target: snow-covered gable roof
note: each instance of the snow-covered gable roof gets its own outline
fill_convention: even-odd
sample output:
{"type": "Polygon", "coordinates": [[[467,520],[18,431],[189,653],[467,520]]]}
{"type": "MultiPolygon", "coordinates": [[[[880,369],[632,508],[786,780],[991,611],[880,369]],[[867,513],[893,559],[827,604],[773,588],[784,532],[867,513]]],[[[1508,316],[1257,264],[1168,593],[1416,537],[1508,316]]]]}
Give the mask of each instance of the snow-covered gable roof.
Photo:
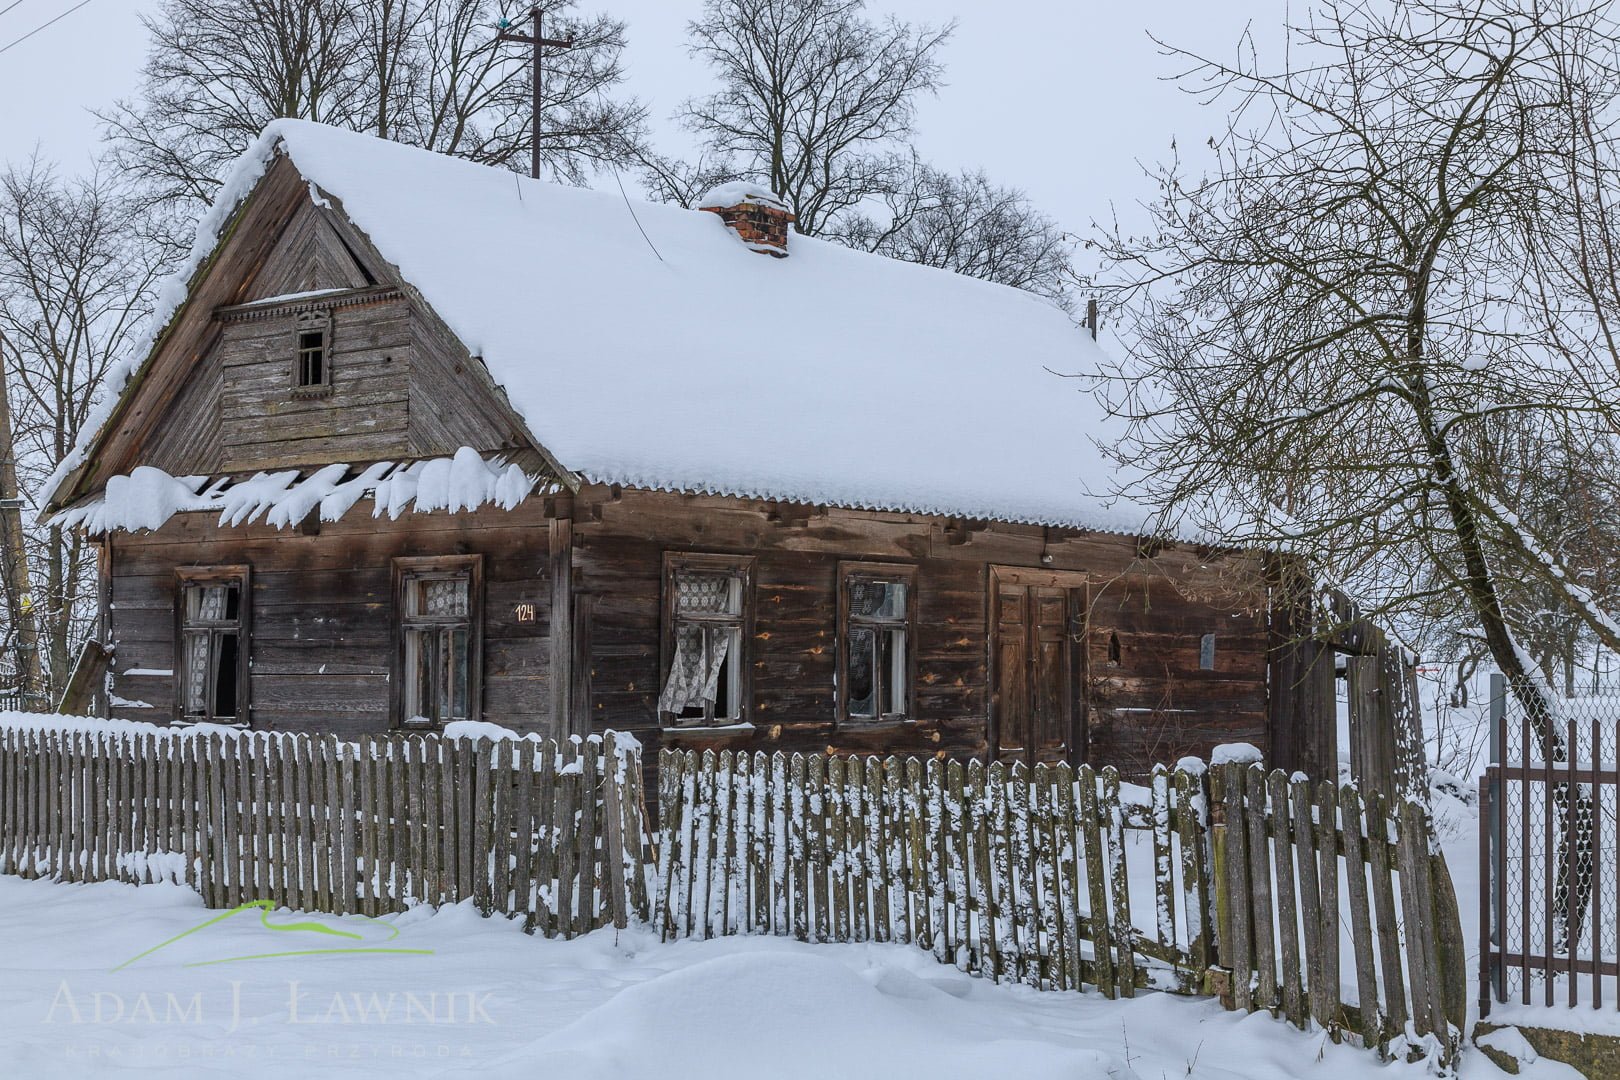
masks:
{"type": "MultiPolygon", "coordinates": [[[[1098,368],[1098,348],[1059,308],[1026,292],[793,235],[786,260],[748,252],[716,215],[520,178],[513,173],[313,123],[286,120],[274,122],[234,169],[201,230],[182,284],[213,248],[219,230],[280,150],[321,197],[331,197],[500,383],[536,438],[565,467],[586,480],[643,487],[1131,532],[1149,529],[1150,511],[1111,496],[1116,478],[1095,444],[1116,426],[1083,380],[1063,376],[1098,368]]],[[[167,292],[159,325],[178,307],[184,286],[167,292]]],[[[84,460],[82,444],[58,472],[58,481],[84,460]]],[[[115,394],[131,376],[127,368],[113,376],[115,394]]]]}

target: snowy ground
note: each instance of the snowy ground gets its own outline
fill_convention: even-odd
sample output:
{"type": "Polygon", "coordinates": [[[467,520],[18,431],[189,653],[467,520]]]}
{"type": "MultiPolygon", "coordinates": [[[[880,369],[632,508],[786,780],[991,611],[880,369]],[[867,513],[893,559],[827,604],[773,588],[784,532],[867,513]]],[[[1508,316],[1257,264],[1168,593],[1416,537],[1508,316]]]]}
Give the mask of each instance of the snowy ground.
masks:
{"type": "MultiPolygon", "coordinates": [[[[1184,1078],[1389,1078],[1424,1075],[1423,1065],[1380,1066],[1372,1054],[1297,1032],[1264,1015],[1237,1016],[1211,1002],[1154,994],[1119,1003],[1091,994],[1040,993],[969,978],[903,946],[812,946],[770,938],[662,944],[645,934],[601,932],[570,944],[528,937],[508,922],[482,919],[465,907],[403,914],[380,925],[280,912],[269,919],[352,929],[358,937],[265,929],[256,912],[244,912],[113,969],[214,916],[191,892],[176,886],[62,885],[0,876],[0,1075],[35,1078],[122,1074],[253,1077],[476,1074],[487,1077],[854,1077],[1184,1078]],[[417,951],[231,959],[265,953],[352,947],[417,951]]],[[[1464,1065],[1466,1077],[1500,1076],[1475,1051],[1464,1065]]],[[[1565,1068],[1540,1062],[1528,1074],[1544,1078],[1572,1076],[1565,1068]]]]}

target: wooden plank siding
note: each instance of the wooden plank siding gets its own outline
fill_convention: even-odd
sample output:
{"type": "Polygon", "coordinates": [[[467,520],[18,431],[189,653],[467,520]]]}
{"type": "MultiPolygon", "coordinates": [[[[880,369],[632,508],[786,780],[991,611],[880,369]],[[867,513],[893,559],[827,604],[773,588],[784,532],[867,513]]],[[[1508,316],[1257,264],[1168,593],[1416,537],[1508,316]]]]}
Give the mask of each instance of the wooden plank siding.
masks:
{"type": "MultiPolygon", "coordinates": [[[[572,550],[575,707],[589,714],[591,731],[629,730],[653,747],[987,756],[991,696],[987,596],[991,569],[1023,554],[1025,566],[1045,565],[1100,580],[1083,633],[1088,651],[1086,745],[1072,747],[1072,758],[1119,766],[1127,775],[1237,739],[1270,748],[1266,716],[1266,613],[1190,599],[1164,579],[1166,562],[1184,579],[1221,573],[1195,551],[1161,550],[1152,567],[1138,568],[1134,539],[1108,534],[1062,534],[1009,525],[976,530],[960,543],[941,518],[860,511],[787,511],[762,501],[588,487],[573,499],[572,550]],[[747,645],[753,689],[747,726],[662,732],[655,710],[662,679],[662,570],[666,550],[755,555],[755,630],[747,645]],[[835,723],[836,589],[841,561],[900,562],[917,567],[914,719],[904,723],[835,723]],[[1217,634],[1214,669],[1200,669],[1199,640],[1204,633],[1217,634]],[[1119,638],[1118,662],[1109,658],[1112,637],[1119,638]]],[[[312,535],[260,526],[222,528],[208,515],[182,514],[154,533],[115,535],[109,628],[115,651],[113,695],[151,708],[119,706],[113,714],[134,720],[169,716],[173,709],[175,571],[181,567],[246,562],[253,566],[251,712],[255,726],[354,734],[386,730],[393,613],[389,568],[393,557],[478,553],[485,557],[484,718],[518,729],[550,731],[552,664],[548,501],[536,496],[515,510],[373,519],[366,503],[312,535]],[[519,604],[535,605],[535,621],[516,622],[519,604]]]]}
{"type": "Polygon", "coordinates": [[[371,518],[367,502],[340,522],[324,524],[316,535],[264,526],[219,527],[211,515],[181,514],[153,533],[112,535],[115,556],[108,625],[114,651],[112,696],[129,703],[112,709],[114,717],[162,721],[172,716],[174,705],[176,571],[182,567],[244,562],[253,566],[250,714],[255,727],[331,732],[346,737],[388,729],[388,681],[393,663],[391,564],[395,557],[476,554],[484,556],[483,686],[485,716],[517,729],[545,731],[548,717],[550,593],[546,572],[548,553],[542,500],[535,499],[511,512],[494,509],[451,515],[406,515],[396,521],[371,518]],[[515,613],[519,604],[534,604],[536,619],[519,623],[515,613]]]}
{"type": "Polygon", "coordinates": [[[1217,744],[1241,739],[1267,749],[1267,612],[1243,609],[1236,599],[1194,601],[1189,594],[1210,595],[1233,567],[1191,547],[1170,546],[1144,564],[1133,537],[1000,524],[957,532],[946,519],[921,515],[810,508],[717,496],[692,496],[587,485],[573,499],[575,596],[591,596],[589,695],[593,730],[631,730],[649,746],[707,749],[914,753],[985,757],[991,694],[987,598],[992,565],[1083,572],[1098,583],[1088,620],[1090,741],[1072,755],[1144,775],[1155,762],[1208,752],[1217,744]],[[664,551],[751,555],[756,559],[750,726],[662,731],[655,712],[662,674],[660,655],[662,566],[664,551]],[[903,724],[836,724],[837,576],[840,561],[900,562],[917,567],[915,722],[903,724]],[[1200,638],[1216,633],[1215,668],[1200,670],[1200,638]],[[1120,661],[1108,661],[1109,635],[1121,638],[1120,661]]]}

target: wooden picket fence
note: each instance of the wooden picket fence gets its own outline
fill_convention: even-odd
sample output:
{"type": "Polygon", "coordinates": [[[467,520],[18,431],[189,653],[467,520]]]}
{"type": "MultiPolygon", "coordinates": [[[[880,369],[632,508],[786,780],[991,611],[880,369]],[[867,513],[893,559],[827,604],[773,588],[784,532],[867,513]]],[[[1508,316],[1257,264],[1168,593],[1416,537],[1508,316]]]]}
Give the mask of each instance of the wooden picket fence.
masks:
{"type": "Polygon", "coordinates": [[[446,738],[430,734],[363,738],[356,743],[292,733],[199,731],[110,725],[98,728],[0,727],[0,871],[70,881],[182,882],[196,888],[211,908],[265,900],[293,909],[374,916],[418,903],[438,905],[471,899],[482,913],[522,917],[527,930],[568,938],[608,924],[622,927],[646,914],[640,748],[614,734],[564,742],[446,738]]]}
{"type": "Polygon", "coordinates": [[[1122,783],[1117,770],[808,755],[665,752],[660,757],[656,917],[665,937],[773,934],[820,942],[869,941],[911,943],[966,972],[1052,991],[1093,987],[1112,997],[1145,988],[1219,995],[1230,1009],[1262,1010],[1392,1054],[1400,1047],[1453,1061],[1459,1047],[1463,1008],[1461,934],[1454,894],[1422,807],[1299,780],[1248,765],[1154,770],[1146,790],[1122,783]],[[1355,1000],[1346,1003],[1341,962],[1353,961],[1355,1000]],[[1351,930],[1351,946],[1341,949],[1341,925],[1351,930]]]}

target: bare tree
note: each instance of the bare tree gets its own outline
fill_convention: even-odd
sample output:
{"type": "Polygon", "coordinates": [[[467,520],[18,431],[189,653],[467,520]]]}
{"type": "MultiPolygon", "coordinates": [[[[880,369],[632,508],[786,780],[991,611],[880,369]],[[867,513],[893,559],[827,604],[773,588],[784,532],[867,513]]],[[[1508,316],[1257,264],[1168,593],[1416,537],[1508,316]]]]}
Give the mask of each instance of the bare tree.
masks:
{"type": "Polygon", "coordinates": [[[25,702],[43,692],[44,682],[39,647],[39,636],[33,598],[32,577],[23,518],[17,462],[17,446],[12,419],[9,378],[0,366],[0,586],[6,615],[4,635],[0,635],[0,650],[12,657],[12,677],[25,702]]]}
{"type": "Polygon", "coordinates": [[[1542,205],[1564,88],[1556,57],[1572,35],[1599,37],[1607,24],[1585,12],[1511,0],[1463,6],[1425,0],[1388,9],[1351,2],[1323,4],[1316,21],[1294,28],[1295,62],[1280,71],[1191,57],[1187,78],[1202,91],[1235,95],[1232,125],[1214,140],[1211,175],[1190,180],[1176,161],[1161,171],[1151,227],[1140,237],[1105,229],[1098,244],[1113,273],[1113,295],[1138,346],[1117,372],[1133,425],[1119,454],[1142,469],[1142,489],[1173,513],[1197,513],[1218,503],[1243,509],[1240,525],[1206,511],[1202,523],[1232,540],[1288,546],[1373,600],[1376,611],[1404,611],[1442,590],[1465,604],[1496,662],[1538,724],[1556,710],[1525,661],[1503,606],[1503,579],[1526,574],[1559,588],[1572,609],[1610,648],[1620,643],[1611,619],[1564,576],[1554,556],[1493,489],[1483,456],[1509,415],[1532,419],[1541,436],[1568,443],[1620,431],[1617,370],[1570,366],[1537,302],[1553,284],[1527,282],[1525,208],[1542,205]]]}
{"type": "MultiPolygon", "coordinates": [[[[716,158],[711,174],[746,177],[771,187],[795,212],[799,232],[815,236],[868,197],[891,191],[905,170],[905,159],[897,153],[911,133],[917,97],[938,90],[943,70],[937,55],[955,27],[914,27],[891,17],[880,24],[865,17],[863,0],[708,0],[702,17],[688,25],[692,53],[708,62],[721,84],[716,93],[686,102],[681,114],[716,158]]],[[[669,169],[653,162],[655,178],[669,169]]]]}
{"type": "MultiPolygon", "coordinates": [[[[136,344],[150,310],[157,282],[169,270],[168,252],[137,203],[108,170],[66,180],[37,157],[25,166],[0,169],[0,357],[7,385],[18,474],[23,491],[35,491],[74,445],[112,367],[136,344]]],[[[33,580],[42,586],[34,608],[41,623],[44,676],[52,693],[63,688],[75,649],[93,616],[94,554],[80,535],[51,526],[30,530],[28,551],[33,580]]]]}
{"type": "MultiPolygon", "coordinates": [[[[528,10],[529,4],[503,0],[254,0],[227,5],[201,0],[168,0],[146,21],[152,39],[140,96],[101,115],[120,167],[146,182],[160,199],[209,203],[227,165],[246,149],[267,123],[281,116],[312,119],[496,165],[526,166],[531,138],[528,56],[495,41],[495,18],[528,10]]],[[[644,137],[645,109],[633,99],[615,100],[609,94],[623,79],[624,23],[604,16],[574,16],[574,0],[549,0],[541,5],[549,33],[574,37],[574,47],[547,57],[544,67],[542,160],[555,178],[580,183],[594,165],[637,160],[644,137]]]]}
{"type": "MultiPolygon", "coordinates": [[[[1599,319],[1591,298],[1534,256],[1548,232],[1570,239],[1576,227],[1559,192],[1571,167],[1569,50],[1586,56],[1586,75],[1604,74],[1586,100],[1594,116],[1613,116],[1615,26],[1606,9],[1553,0],[1415,0],[1392,6],[1328,0],[1293,28],[1287,63],[1267,69],[1249,48],[1229,63],[1178,52],[1190,89],[1233,104],[1229,125],[1210,141],[1209,174],[1190,178],[1177,161],[1161,169],[1149,227],[1139,236],[1108,227],[1099,240],[1134,350],[1114,372],[1132,432],[1116,450],[1144,495],[1227,541],[1293,551],[1310,571],[1346,582],[1376,610],[1402,616],[1439,604],[1465,611],[1530,722],[1547,761],[1567,758],[1558,701],[1522,648],[1526,629],[1510,600],[1524,582],[1549,591],[1605,648],[1620,649],[1620,628],[1529,515],[1510,504],[1494,471],[1503,440],[1524,429],[1542,444],[1573,447],[1620,434],[1620,364],[1571,362],[1608,346],[1576,338],[1599,319]]],[[[1590,859],[1591,798],[1563,787],[1555,794],[1561,817],[1570,813],[1590,859]]],[[[1579,462],[1599,471],[1612,453],[1579,462]]]]}
{"type": "Polygon", "coordinates": [[[1035,209],[1021,190],[993,184],[982,170],[947,173],[914,159],[902,181],[883,194],[884,215],[876,216],[855,212],[829,236],[849,245],[907,261],[932,266],[1026,290],[1052,299],[1067,310],[1071,307],[1070,241],[1053,220],[1035,209]]]}

